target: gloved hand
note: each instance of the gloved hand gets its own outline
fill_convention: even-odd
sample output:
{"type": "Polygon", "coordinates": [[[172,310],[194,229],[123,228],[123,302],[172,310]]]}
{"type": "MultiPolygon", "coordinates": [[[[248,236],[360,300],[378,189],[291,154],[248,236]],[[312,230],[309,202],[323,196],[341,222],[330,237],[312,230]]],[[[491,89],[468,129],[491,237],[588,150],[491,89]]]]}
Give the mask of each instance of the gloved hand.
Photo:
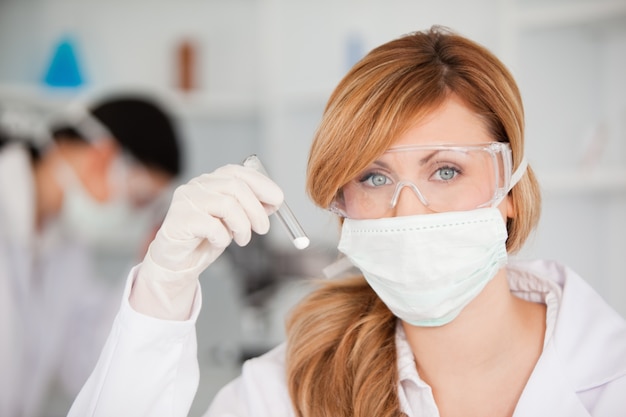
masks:
{"type": "Polygon", "coordinates": [[[252,231],[262,235],[268,232],[270,224],[268,216],[278,209],[283,200],[283,193],[274,182],[254,169],[238,165],[226,165],[209,174],[200,175],[175,190],[167,215],[150,246],[141,265],[131,293],[130,301],[133,308],[141,313],[164,319],[183,320],[188,319],[197,285],[197,278],[225,249],[233,239],[241,247],[250,241],[252,231]]]}

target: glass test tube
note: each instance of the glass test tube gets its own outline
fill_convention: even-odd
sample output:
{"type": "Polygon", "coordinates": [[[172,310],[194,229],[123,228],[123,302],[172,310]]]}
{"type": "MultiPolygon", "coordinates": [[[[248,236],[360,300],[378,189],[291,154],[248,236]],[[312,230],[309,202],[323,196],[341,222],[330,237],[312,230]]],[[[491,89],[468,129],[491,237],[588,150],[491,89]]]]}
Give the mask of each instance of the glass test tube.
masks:
{"type": "MultiPolygon", "coordinates": [[[[293,213],[284,200],[283,203],[275,213],[289,234],[295,247],[300,250],[304,249],[309,246],[310,241],[293,213]]],[[[244,160],[243,165],[250,167],[256,170],[269,178],[269,176],[258,157],[254,154],[248,157],[244,160]]]]}

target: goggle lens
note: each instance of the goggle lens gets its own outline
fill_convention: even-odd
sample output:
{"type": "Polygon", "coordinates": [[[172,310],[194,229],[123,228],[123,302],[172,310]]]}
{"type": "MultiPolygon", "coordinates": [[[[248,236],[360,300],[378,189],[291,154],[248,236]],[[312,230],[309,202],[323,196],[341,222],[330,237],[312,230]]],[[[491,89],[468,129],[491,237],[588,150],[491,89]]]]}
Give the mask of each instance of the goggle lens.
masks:
{"type": "Polygon", "coordinates": [[[407,188],[415,193],[423,205],[433,212],[461,211],[490,206],[500,201],[508,191],[511,175],[511,152],[508,143],[493,142],[486,144],[471,146],[416,146],[391,148],[355,178],[342,187],[330,208],[344,217],[357,218],[372,218],[389,217],[398,202],[401,193],[407,188]]]}

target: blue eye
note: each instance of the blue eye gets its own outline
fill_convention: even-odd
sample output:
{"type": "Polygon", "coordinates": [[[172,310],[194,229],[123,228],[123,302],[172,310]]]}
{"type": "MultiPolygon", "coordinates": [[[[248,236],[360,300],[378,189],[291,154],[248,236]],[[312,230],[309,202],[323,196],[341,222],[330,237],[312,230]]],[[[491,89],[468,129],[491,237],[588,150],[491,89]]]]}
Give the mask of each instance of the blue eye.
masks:
{"type": "Polygon", "coordinates": [[[377,187],[389,184],[391,184],[391,180],[386,176],[382,174],[378,173],[368,173],[359,180],[360,182],[372,187],[377,187]]]}
{"type": "Polygon", "coordinates": [[[435,174],[436,179],[444,181],[450,181],[456,177],[459,173],[460,171],[457,169],[453,167],[444,167],[438,168],[435,174]]]}

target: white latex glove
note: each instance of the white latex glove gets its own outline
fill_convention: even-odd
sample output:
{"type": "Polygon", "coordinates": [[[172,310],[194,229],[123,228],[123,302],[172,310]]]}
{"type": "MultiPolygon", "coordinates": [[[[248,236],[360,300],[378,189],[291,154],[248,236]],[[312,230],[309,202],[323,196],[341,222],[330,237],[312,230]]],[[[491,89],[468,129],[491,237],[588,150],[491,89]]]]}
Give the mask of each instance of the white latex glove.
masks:
{"type": "Polygon", "coordinates": [[[252,231],[261,234],[267,233],[270,225],[268,216],[278,209],[283,200],[283,194],[280,188],[270,179],[253,169],[239,165],[226,165],[209,174],[200,175],[175,190],[172,201],[164,221],[151,244],[140,267],[130,298],[132,307],[141,313],[164,319],[183,320],[188,319],[197,286],[197,278],[225,249],[233,239],[240,247],[249,243],[252,231]]]}

